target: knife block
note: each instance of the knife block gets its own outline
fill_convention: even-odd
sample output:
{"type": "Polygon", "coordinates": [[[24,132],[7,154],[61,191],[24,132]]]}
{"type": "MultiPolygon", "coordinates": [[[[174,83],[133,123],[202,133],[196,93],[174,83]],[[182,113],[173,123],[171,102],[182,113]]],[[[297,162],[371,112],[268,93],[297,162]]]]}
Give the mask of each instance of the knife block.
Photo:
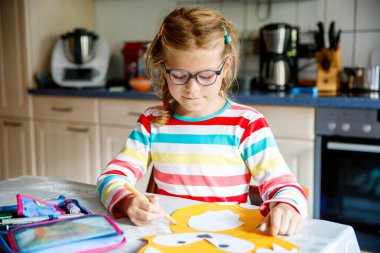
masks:
{"type": "Polygon", "coordinates": [[[336,92],[340,90],[341,75],[342,67],[342,63],[341,48],[335,49],[337,50],[324,48],[316,53],[317,65],[317,87],[319,92],[336,92]],[[325,66],[327,61],[329,64],[328,68],[325,66]]]}

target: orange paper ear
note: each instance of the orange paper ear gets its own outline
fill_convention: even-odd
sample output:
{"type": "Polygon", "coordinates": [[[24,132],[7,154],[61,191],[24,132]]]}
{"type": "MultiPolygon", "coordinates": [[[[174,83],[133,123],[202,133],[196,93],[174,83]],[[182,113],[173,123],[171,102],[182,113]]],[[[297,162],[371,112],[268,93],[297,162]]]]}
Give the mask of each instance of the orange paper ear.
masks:
{"type": "Polygon", "coordinates": [[[265,234],[257,229],[264,218],[257,209],[248,209],[236,204],[230,205],[221,205],[213,203],[203,203],[179,209],[171,215],[178,223],[178,225],[169,225],[174,234],[149,236],[145,238],[149,243],[138,252],[179,252],[183,253],[206,252],[231,252],[226,249],[229,248],[238,247],[239,252],[254,252],[259,248],[273,249],[273,243],[287,250],[295,249],[298,251],[299,247],[285,240],[265,234]],[[206,229],[199,230],[189,225],[190,218],[204,221],[206,216],[207,224],[204,222],[198,226],[206,229]],[[224,240],[224,245],[219,243],[220,240],[224,240]],[[221,220],[220,213],[225,219],[221,220]],[[222,250],[224,246],[226,251],[222,250]]]}

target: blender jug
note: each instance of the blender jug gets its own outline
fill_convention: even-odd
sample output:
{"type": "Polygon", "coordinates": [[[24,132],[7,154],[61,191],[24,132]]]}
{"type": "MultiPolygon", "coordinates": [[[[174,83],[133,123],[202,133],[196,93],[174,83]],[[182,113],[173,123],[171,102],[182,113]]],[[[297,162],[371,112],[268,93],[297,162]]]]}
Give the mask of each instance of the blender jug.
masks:
{"type": "Polygon", "coordinates": [[[85,30],[87,29],[78,28],[71,32],[70,32],[62,36],[64,43],[64,48],[65,54],[68,60],[73,63],[78,64],[82,64],[86,63],[90,61],[94,58],[94,44],[98,37],[95,33],[85,30]]]}

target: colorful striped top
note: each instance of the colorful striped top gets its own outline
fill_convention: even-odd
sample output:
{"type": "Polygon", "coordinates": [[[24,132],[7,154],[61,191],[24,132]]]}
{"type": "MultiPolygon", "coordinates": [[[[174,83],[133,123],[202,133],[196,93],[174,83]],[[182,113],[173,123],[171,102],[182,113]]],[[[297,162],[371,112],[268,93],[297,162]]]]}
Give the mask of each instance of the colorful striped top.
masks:
{"type": "Polygon", "coordinates": [[[122,216],[114,207],[121,200],[131,193],[123,187],[125,182],[133,185],[142,177],[149,167],[153,165],[153,173],[157,188],[157,193],[167,195],[209,202],[233,202],[244,203],[248,202],[248,192],[251,179],[259,186],[259,190],[264,202],[260,207],[261,212],[265,215],[269,212],[270,202],[285,202],[291,205],[303,216],[307,216],[307,202],[301,186],[297,183],[296,179],[289,169],[278,149],[272,133],[263,115],[253,108],[227,100],[226,105],[215,114],[199,118],[189,118],[174,114],[167,124],[163,126],[157,126],[150,122],[160,113],[160,109],[156,108],[147,109],[140,117],[135,128],[129,136],[123,149],[102,171],[97,183],[101,202],[115,218],[122,216]]]}

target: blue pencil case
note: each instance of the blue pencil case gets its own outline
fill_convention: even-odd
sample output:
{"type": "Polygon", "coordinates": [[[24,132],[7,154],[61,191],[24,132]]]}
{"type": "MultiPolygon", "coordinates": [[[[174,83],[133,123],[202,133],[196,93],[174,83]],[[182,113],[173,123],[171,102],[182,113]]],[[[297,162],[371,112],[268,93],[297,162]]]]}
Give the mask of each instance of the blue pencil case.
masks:
{"type": "Polygon", "coordinates": [[[6,218],[1,220],[0,237],[0,252],[12,253],[21,252],[91,252],[105,252],[121,246],[127,242],[121,229],[108,217],[103,215],[93,214],[79,204],[77,200],[70,199],[69,202],[64,196],[60,196],[57,200],[45,201],[38,200],[32,197],[23,195],[23,203],[21,203],[18,195],[18,205],[0,207],[1,212],[9,212],[17,216],[17,221],[29,220],[28,224],[18,224],[13,227],[5,226],[7,222],[6,218]],[[75,215],[71,213],[67,208],[68,203],[74,204],[80,213],[75,215]],[[37,202],[38,208],[31,204],[30,198],[37,202]],[[30,222],[40,220],[44,220],[39,222],[30,222]]]}

